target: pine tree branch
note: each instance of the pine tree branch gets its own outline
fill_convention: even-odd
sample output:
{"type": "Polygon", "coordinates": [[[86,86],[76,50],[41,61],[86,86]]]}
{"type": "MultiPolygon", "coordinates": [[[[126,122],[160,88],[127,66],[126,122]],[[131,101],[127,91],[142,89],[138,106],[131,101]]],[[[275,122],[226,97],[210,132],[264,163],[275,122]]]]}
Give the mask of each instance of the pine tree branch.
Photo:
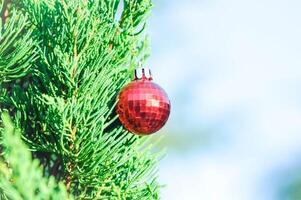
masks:
{"type": "Polygon", "coordinates": [[[156,180],[154,169],[157,159],[148,149],[143,148],[146,140],[128,133],[117,120],[114,109],[118,92],[131,76],[131,67],[144,56],[147,48],[144,38],[145,31],[140,32],[140,28],[144,23],[151,7],[151,0],[124,0],[125,4],[122,14],[121,22],[115,21],[116,7],[119,0],[89,1],[76,0],[72,1],[54,0],[18,0],[19,5],[18,10],[28,16],[29,22],[33,29],[31,37],[37,42],[38,58],[33,64],[35,68],[28,86],[25,91],[21,90],[14,90],[15,95],[9,95],[13,102],[11,108],[18,110],[20,114],[15,116],[24,131],[24,138],[33,150],[46,153],[62,159],[60,165],[55,162],[45,162],[45,174],[57,174],[57,180],[61,174],[68,190],[75,195],[77,199],[137,199],[141,200],[158,199],[158,192],[159,186],[156,180]]]}
{"type": "Polygon", "coordinates": [[[31,37],[31,31],[32,30],[28,29],[27,17],[22,15],[18,15],[14,12],[10,14],[10,19],[7,23],[6,26],[0,25],[0,29],[1,33],[0,38],[0,82],[8,82],[19,78],[28,75],[28,72],[30,65],[34,60],[36,55],[34,49],[34,43],[31,37]]]}
{"type": "Polygon", "coordinates": [[[22,141],[20,137],[21,135],[19,131],[15,129],[7,114],[2,114],[2,119],[4,126],[4,130],[1,131],[2,138],[1,143],[4,147],[4,157],[5,161],[0,162],[0,189],[6,197],[12,200],[33,200],[56,199],[62,199],[71,200],[74,198],[66,193],[66,189],[62,183],[56,183],[53,177],[46,178],[42,176],[42,171],[37,160],[32,160],[31,155],[26,146],[22,141]]]}

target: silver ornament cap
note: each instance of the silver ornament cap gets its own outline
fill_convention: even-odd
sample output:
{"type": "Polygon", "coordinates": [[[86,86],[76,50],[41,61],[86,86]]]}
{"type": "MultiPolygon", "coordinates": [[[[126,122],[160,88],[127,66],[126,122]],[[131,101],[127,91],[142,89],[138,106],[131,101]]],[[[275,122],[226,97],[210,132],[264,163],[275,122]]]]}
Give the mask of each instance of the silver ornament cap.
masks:
{"type": "Polygon", "coordinates": [[[153,80],[152,76],[151,71],[149,68],[145,67],[140,67],[136,69],[135,70],[135,75],[134,79],[137,80],[153,80]]]}

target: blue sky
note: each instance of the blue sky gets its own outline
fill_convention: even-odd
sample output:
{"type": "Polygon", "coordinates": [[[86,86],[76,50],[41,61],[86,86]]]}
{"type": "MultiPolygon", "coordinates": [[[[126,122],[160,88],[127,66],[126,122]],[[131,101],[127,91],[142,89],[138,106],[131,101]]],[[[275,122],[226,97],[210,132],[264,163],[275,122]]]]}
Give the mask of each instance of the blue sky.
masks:
{"type": "Polygon", "coordinates": [[[156,1],[149,28],[152,42],[152,55],[150,63],[156,81],[166,89],[171,99],[173,107],[171,118],[165,129],[170,131],[166,137],[195,138],[195,146],[190,151],[180,152],[173,147],[169,148],[167,156],[160,165],[161,181],[167,184],[162,196],[164,200],[255,200],[275,200],[278,186],[275,181],[281,172],[297,166],[301,149],[301,40],[301,2],[296,0],[281,1],[277,0],[212,0],[156,1]],[[214,135],[207,146],[203,144],[202,136],[214,135]],[[202,130],[212,130],[207,133],[202,130]],[[172,130],[178,131],[173,135],[172,130]]]}

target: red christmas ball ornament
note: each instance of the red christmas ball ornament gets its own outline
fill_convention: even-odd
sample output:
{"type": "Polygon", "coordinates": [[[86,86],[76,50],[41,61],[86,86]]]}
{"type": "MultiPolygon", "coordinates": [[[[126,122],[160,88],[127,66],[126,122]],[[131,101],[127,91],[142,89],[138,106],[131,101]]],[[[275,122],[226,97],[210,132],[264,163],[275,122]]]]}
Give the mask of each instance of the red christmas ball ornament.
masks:
{"type": "Polygon", "coordinates": [[[164,126],[168,119],[170,112],[170,102],[167,95],[163,89],[157,84],[152,81],[152,77],[149,69],[144,68],[140,68],[135,70],[135,79],[124,87],[121,91],[118,96],[117,113],[121,122],[126,129],[135,134],[140,135],[148,135],[158,131],[164,126]]]}

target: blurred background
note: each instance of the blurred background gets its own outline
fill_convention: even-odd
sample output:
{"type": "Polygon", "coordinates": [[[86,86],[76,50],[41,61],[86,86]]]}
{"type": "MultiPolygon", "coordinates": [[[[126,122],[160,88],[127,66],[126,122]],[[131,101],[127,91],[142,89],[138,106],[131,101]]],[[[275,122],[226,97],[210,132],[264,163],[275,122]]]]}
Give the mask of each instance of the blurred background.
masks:
{"type": "Polygon", "coordinates": [[[301,200],[301,31],[301,1],[297,0],[182,0],[154,0],[155,6],[151,17],[149,30],[152,42],[152,54],[149,64],[152,69],[155,81],[161,85],[169,94],[172,104],[172,112],[169,122],[159,134],[166,136],[160,145],[168,150],[166,156],[160,163],[160,181],[167,185],[162,191],[162,200],[301,200]]]}

